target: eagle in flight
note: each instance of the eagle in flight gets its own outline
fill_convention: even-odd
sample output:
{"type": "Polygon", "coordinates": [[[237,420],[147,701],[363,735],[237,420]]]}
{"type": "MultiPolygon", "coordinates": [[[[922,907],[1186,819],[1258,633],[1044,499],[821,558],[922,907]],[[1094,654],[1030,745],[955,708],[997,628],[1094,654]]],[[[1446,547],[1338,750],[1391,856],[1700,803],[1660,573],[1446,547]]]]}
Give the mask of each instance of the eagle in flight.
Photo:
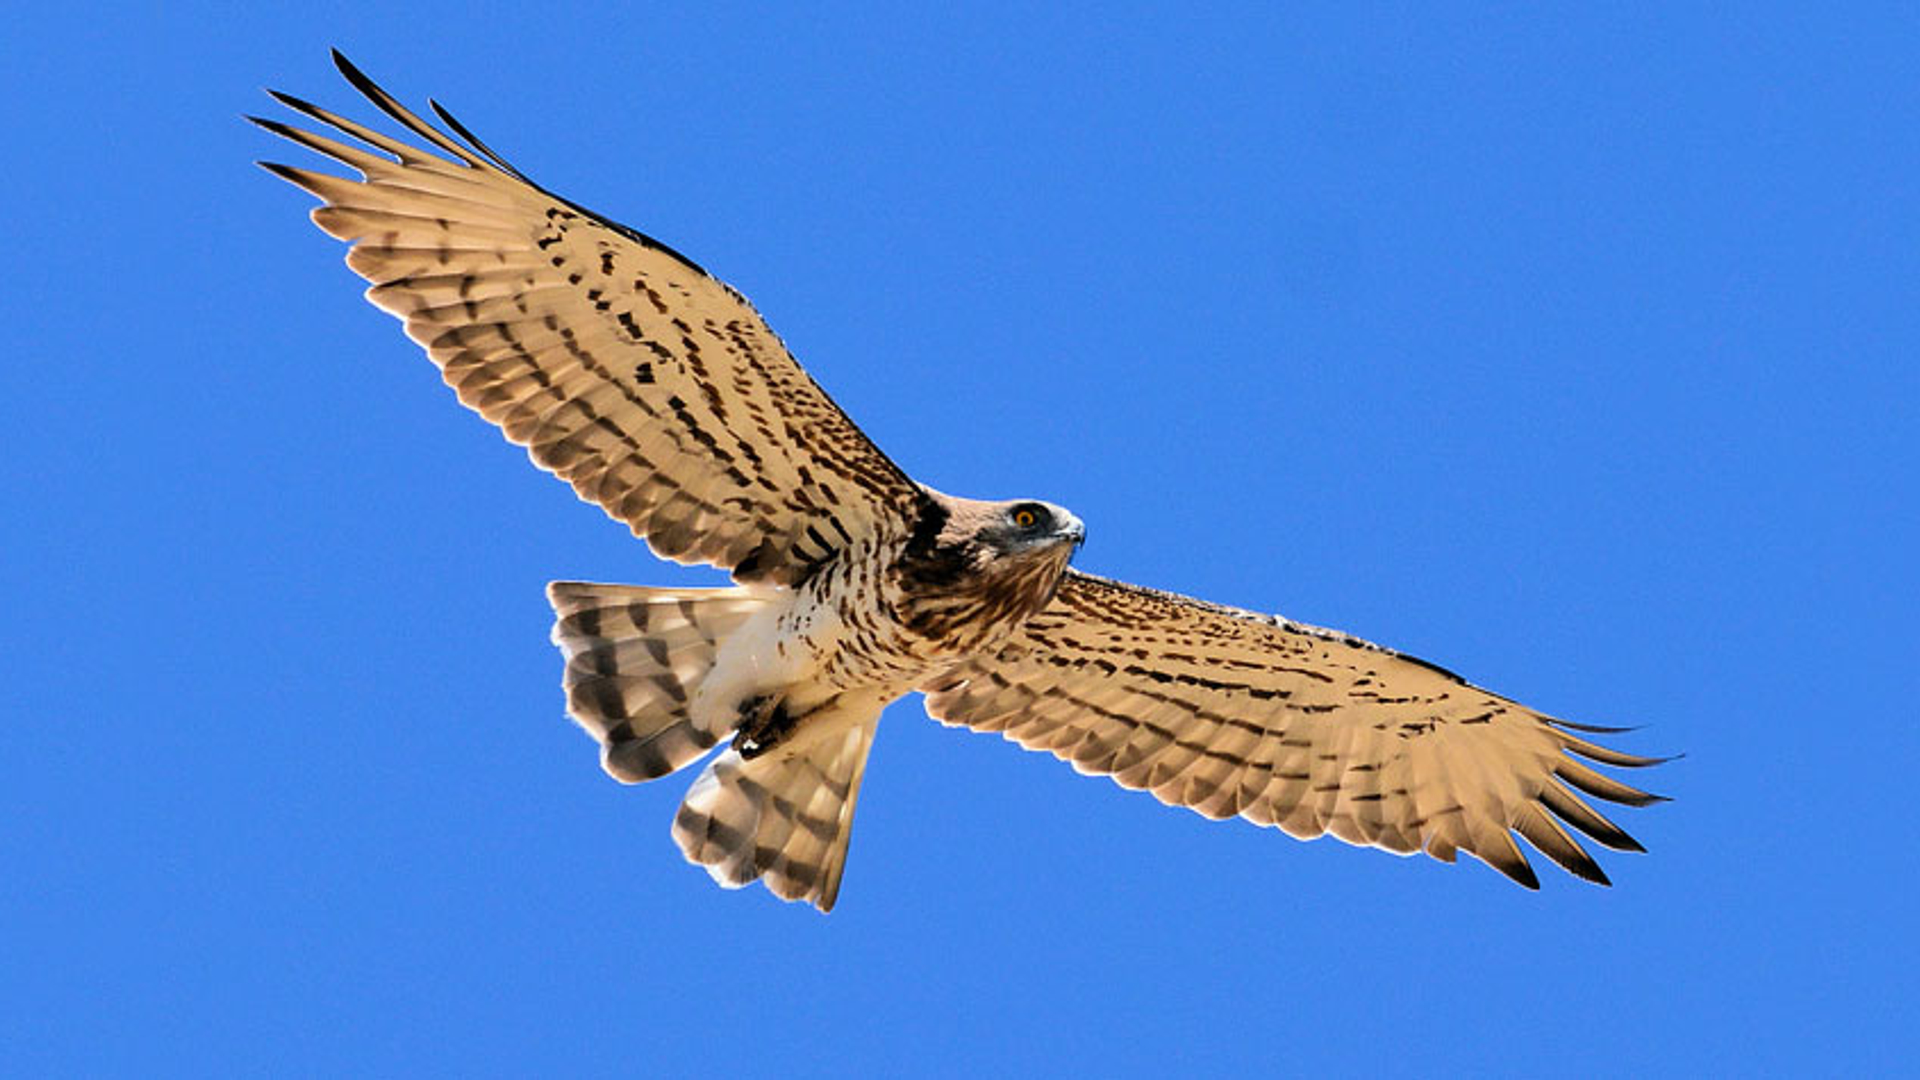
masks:
{"type": "Polygon", "coordinates": [[[1586,736],[1622,731],[1559,721],[1469,683],[1446,670],[1342,633],[1105,579],[1069,567],[1086,531],[1072,512],[1042,500],[985,501],[948,496],[915,481],[874,445],[817,385],[743,297],[671,247],[540,188],[433,102],[451,136],[409,111],[336,52],[345,79],[417,141],[399,140],[287,94],[271,95],[331,134],[250,117],[263,128],[352,168],[359,180],[267,162],[263,167],[320,198],[312,221],[342,241],[374,304],[400,318],[462,401],[665,558],[730,570],[733,587],[698,590],[555,581],[549,588],[569,714],[599,742],[606,772],[634,783],[680,771],[725,742],[689,789],[671,830],[684,854],[729,888],[761,880],[777,895],[831,909],[838,895],[863,768],[884,706],[917,690],[934,720],[991,732],[1196,812],[1449,861],[1466,851],[1530,889],[1539,884],[1514,834],[1578,877],[1608,883],[1568,827],[1614,850],[1643,849],[1580,796],[1639,806],[1659,800],[1582,762],[1637,768],[1662,761],[1605,748],[1586,736]]]}

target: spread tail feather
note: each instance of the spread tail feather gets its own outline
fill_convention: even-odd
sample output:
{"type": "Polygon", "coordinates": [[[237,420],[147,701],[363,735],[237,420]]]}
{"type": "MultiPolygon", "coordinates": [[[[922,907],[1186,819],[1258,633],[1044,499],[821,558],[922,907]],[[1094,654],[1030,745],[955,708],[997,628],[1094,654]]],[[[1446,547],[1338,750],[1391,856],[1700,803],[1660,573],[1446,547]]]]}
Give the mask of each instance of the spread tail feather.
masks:
{"type": "Polygon", "coordinates": [[[553,582],[546,593],[558,616],[551,637],[567,657],[563,680],[569,715],[602,743],[602,765],[614,778],[630,783],[661,777],[692,763],[731,731],[691,717],[688,707],[699,684],[712,669],[717,642],[768,602],[764,596],[741,588],[673,589],[576,582],[553,582]]]}
{"type": "Polygon", "coordinates": [[[786,900],[808,900],[825,912],[835,904],[846,857],[853,813],[879,710],[879,706],[810,715],[805,732],[761,755],[746,758],[736,746],[717,756],[692,786],[675,820],[673,834],[689,861],[704,865],[717,882],[733,889],[762,878],[770,890],[786,900]]]}

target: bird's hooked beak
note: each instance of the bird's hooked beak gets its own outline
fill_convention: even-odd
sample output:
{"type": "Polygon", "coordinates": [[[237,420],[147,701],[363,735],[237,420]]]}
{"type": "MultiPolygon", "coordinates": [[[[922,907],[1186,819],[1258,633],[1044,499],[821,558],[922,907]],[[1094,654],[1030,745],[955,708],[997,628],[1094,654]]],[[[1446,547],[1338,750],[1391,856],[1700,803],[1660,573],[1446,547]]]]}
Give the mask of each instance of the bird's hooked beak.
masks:
{"type": "Polygon", "coordinates": [[[1070,541],[1075,553],[1086,541],[1087,531],[1085,525],[1078,517],[1064,511],[1060,513],[1063,519],[1057,531],[1063,540],[1070,541]]]}

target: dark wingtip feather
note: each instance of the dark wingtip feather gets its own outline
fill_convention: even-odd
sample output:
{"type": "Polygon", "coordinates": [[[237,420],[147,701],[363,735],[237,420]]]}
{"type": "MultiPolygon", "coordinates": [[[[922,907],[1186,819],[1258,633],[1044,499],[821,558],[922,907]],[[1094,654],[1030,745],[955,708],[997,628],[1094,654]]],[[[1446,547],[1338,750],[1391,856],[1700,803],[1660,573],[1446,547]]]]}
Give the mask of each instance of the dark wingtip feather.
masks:
{"type": "MultiPolygon", "coordinates": [[[[280,104],[311,119],[365,141],[366,136],[343,125],[343,121],[316,105],[295,95],[268,88],[267,93],[280,104]]],[[[294,134],[287,137],[300,141],[294,134]]],[[[299,129],[286,129],[295,132],[299,129]]]]}
{"type": "Polygon", "coordinates": [[[1597,734],[1623,734],[1641,730],[1641,726],[1608,726],[1574,722],[1550,717],[1546,717],[1547,722],[1555,726],[1584,733],[1597,734]]]}
{"type": "Polygon", "coordinates": [[[428,102],[430,110],[457,135],[499,167],[519,179],[526,181],[525,177],[521,175],[500,156],[481,140],[436,99],[429,97],[428,102]]]}
{"type": "Polygon", "coordinates": [[[1563,735],[1564,749],[1590,761],[1621,768],[1644,768],[1662,764],[1675,759],[1672,757],[1654,757],[1629,754],[1590,742],[1572,735],[1563,735]]]}
{"type": "Polygon", "coordinates": [[[1601,867],[1590,857],[1577,860],[1555,859],[1556,863],[1575,877],[1602,887],[1611,887],[1612,883],[1601,867]]]}
{"type": "Polygon", "coordinates": [[[245,114],[243,119],[272,134],[306,146],[309,135],[278,120],[245,114]]]}
{"type": "Polygon", "coordinates": [[[303,99],[289,93],[275,89],[267,88],[266,93],[279,103],[304,114],[311,115],[316,111],[318,107],[303,99]]]}
{"type": "Polygon", "coordinates": [[[1537,798],[1544,806],[1557,817],[1603,845],[1615,850],[1644,852],[1644,848],[1629,834],[1556,782],[1550,782],[1542,788],[1537,798]]]}
{"type": "Polygon", "coordinates": [[[1502,846],[1502,850],[1472,851],[1478,858],[1517,884],[1530,890],[1539,891],[1540,885],[1537,875],[1525,856],[1509,837],[1502,846]]]}
{"type": "Polygon", "coordinates": [[[1613,850],[1631,853],[1645,854],[1647,849],[1632,835],[1621,830],[1607,837],[1594,836],[1595,840],[1606,845],[1613,850]]]}
{"type": "Polygon", "coordinates": [[[337,47],[329,47],[331,60],[339,71],[352,82],[371,82],[337,47]]]}
{"type": "Polygon", "coordinates": [[[335,66],[354,88],[385,111],[392,112],[385,103],[389,96],[376,83],[349,60],[336,48],[330,50],[335,66]]]}
{"type": "Polygon", "coordinates": [[[390,96],[336,48],[330,50],[334,64],[339,71],[357,91],[384,110],[392,112],[386,103],[390,96]]]}
{"type": "Polygon", "coordinates": [[[306,174],[302,170],[277,162],[257,160],[255,164],[279,178],[315,195],[320,196],[311,183],[305,179],[306,174]]]}
{"type": "Polygon", "coordinates": [[[1664,797],[1649,793],[1594,770],[1570,758],[1560,758],[1554,769],[1554,775],[1590,796],[1625,805],[1642,807],[1658,801],[1664,801],[1664,797]]]}
{"type": "Polygon", "coordinates": [[[1612,884],[1602,869],[1589,853],[1537,805],[1529,804],[1522,807],[1513,820],[1511,827],[1538,851],[1573,876],[1603,886],[1612,884]]]}

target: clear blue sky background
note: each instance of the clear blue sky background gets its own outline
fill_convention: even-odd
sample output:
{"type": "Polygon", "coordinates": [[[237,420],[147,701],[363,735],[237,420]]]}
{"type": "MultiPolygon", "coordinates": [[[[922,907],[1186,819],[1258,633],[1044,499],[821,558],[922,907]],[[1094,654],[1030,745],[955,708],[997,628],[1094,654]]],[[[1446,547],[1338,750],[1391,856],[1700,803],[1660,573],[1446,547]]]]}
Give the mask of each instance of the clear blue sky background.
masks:
{"type": "Polygon", "coordinates": [[[1580,10],[1259,5],[1177,16],[1129,7],[791,10],[314,5],[298,16],[175,6],[167,17],[57,4],[10,15],[0,196],[7,345],[0,539],[0,1071],[808,1075],[993,1072],[1506,1074],[1889,1069],[1914,1059],[1916,351],[1920,346],[1920,20],[1870,5],[1580,10]],[[715,575],[667,567],[463,410],[304,217],[311,200],[248,164],[302,155],[241,122],[270,84],[370,118],[326,60],[336,44],[409,103],[433,95],[545,185],[677,245],[747,292],[843,405],[906,467],[945,491],[1051,497],[1090,523],[1086,569],[1353,630],[1575,720],[1644,725],[1627,748],[1689,755],[1645,777],[1675,803],[1618,815],[1652,851],[1605,858],[1611,891],[1555,875],[1531,895],[1475,863],[1450,867],[1199,818],[897,705],[874,750],[840,908],[830,915],[712,886],[667,837],[686,778],[623,789],[563,716],[542,584],[554,577],[707,584],[715,575]]]}

